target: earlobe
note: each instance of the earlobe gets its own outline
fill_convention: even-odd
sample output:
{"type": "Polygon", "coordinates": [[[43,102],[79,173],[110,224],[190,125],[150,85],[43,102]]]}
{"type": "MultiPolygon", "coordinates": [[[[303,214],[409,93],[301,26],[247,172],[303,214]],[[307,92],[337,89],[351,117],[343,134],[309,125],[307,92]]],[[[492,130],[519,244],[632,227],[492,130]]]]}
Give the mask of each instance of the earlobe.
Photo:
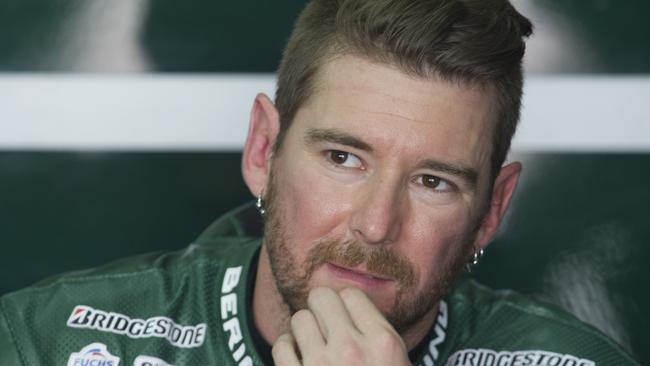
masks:
{"type": "Polygon", "coordinates": [[[488,211],[484,217],[475,242],[475,250],[484,249],[490,242],[496,233],[507,211],[511,199],[515,191],[522,167],[520,163],[515,162],[502,167],[495,180],[492,193],[492,197],[488,211]]]}
{"type": "Polygon", "coordinates": [[[242,172],[244,179],[252,194],[256,196],[260,194],[266,185],[269,174],[270,163],[273,147],[275,143],[279,129],[279,115],[273,103],[267,95],[263,94],[258,94],[255,99],[251,112],[247,137],[242,156],[242,172]]]}

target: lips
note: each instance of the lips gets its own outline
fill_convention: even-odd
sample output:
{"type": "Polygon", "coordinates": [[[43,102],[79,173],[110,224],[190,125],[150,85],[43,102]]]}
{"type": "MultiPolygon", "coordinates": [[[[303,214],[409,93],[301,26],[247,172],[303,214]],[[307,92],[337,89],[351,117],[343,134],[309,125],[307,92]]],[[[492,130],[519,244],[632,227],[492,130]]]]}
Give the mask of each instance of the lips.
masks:
{"type": "Polygon", "coordinates": [[[370,286],[376,286],[385,284],[393,281],[393,279],[383,276],[379,274],[368,272],[361,269],[355,268],[350,268],[329,262],[328,261],[327,265],[330,271],[334,273],[338,277],[350,281],[370,286]]]}

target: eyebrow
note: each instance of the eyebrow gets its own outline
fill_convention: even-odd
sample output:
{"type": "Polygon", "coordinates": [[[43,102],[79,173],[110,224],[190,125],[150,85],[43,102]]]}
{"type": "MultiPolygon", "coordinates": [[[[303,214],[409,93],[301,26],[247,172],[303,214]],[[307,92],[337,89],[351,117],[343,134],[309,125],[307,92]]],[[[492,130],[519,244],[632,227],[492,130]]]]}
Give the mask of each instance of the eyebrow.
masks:
{"type": "Polygon", "coordinates": [[[420,163],[418,167],[445,173],[451,175],[456,176],[462,179],[473,189],[476,187],[478,179],[478,174],[476,170],[472,168],[456,164],[438,161],[439,160],[427,159],[420,163]]]}
{"type": "MultiPolygon", "coordinates": [[[[373,150],[369,144],[354,136],[335,128],[311,128],[307,130],[305,139],[308,144],[327,142],[335,143],[356,148],[363,151],[372,152],[373,150]]],[[[433,159],[428,159],[421,162],[418,167],[422,169],[427,169],[452,175],[461,178],[471,189],[475,189],[478,179],[478,174],[476,170],[470,167],[452,163],[444,162],[433,159]]]]}
{"type": "Polygon", "coordinates": [[[356,148],[363,151],[372,152],[373,150],[369,144],[356,137],[338,129],[332,128],[333,129],[311,128],[307,131],[305,140],[309,144],[325,142],[329,142],[356,148]]]}

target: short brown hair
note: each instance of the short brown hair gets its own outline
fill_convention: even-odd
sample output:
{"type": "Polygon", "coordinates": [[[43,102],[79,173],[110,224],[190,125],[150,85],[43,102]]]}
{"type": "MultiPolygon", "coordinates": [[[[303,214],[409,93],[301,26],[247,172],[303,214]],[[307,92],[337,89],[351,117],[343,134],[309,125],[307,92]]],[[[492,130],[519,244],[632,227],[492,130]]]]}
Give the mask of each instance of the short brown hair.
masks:
{"type": "Polygon", "coordinates": [[[276,152],[280,149],[284,137],[298,110],[312,94],[315,75],[320,67],[332,57],[341,54],[353,54],[396,66],[402,71],[422,77],[437,77],[451,81],[484,85],[493,89],[496,102],[496,124],[491,162],[491,171],[493,179],[506,158],[519,119],[523,81],[521,61],[525,50],[524,38],[533,33],[530,21],[517,12],[507,0],[311,0],[300,14],[284,52],[278,71],[278,83],[276,95],[276,104],[280,117],[280,129],[275,147],[276,152]]]}

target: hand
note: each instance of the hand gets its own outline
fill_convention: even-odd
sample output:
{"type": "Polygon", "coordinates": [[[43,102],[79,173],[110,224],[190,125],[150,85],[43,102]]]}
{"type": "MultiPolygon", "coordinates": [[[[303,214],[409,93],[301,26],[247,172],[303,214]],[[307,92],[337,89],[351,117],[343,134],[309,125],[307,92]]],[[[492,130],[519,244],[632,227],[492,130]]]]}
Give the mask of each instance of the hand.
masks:
{"type": "Polygon", "coordinates": [[[308,310],[300,310],[293,315],[290,322],[291,332],[282,335],[275,342],[272,352],[275,364],[283,366],[296,366],[301,365],[310,366],[333,365],[337,366],[356,365],[389,365],[393,366],[410,365],[406,348],[402,339],[371,301],[361,290],[351,287],[342,290],[338,293],[329,288],[315,288],[310,291],[308,298],[308,310]]]}

